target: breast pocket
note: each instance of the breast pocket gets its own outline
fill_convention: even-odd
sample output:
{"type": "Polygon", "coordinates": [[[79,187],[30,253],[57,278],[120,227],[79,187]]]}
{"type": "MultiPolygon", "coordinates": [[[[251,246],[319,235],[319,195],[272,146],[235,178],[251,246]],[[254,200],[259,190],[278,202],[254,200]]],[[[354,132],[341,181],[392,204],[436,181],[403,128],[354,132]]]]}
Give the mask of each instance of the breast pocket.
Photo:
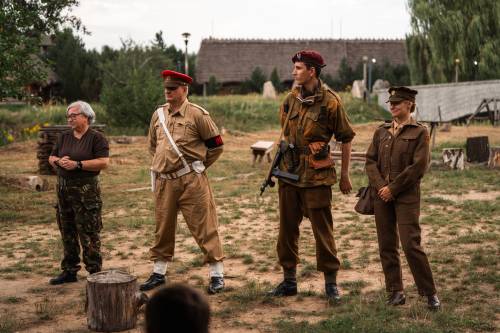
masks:
{"type": "Polygon", "coordinates": [[[176,143],[182,143],[186,142],[186,133],[187,121],[183,119],[181,119],[172,124],[171,129],[172,133],[171,133],[173,138],[176,143]]]}
{"type": "Polygon", "coordinates": [[[408,133],[404,133],[406,134],[401,134],[398,138],[395,149],[395,153],[401,155],[403,160],[402,162],[406,164],[410,164],[416,147],[417,142],[418,134],[408,133]]]}
{"type": "Polygon", "coordinates": [[[319,141],[323,141],[328,139],[327,126],[326,116],[321,114],[318,109],[314,111],[308,111],[305,116],[304,131],[304,136],[306,140],[310,142],[319,141]]]}
{"type": "Polygon", "coordinates": [[[379,156],[385,155],[384,154],[384,153],[389,151],[393,139],[392,135],[386,135],[382,137],[381,136],[379,143],[379,148],[378,146],[379,152],[379,156]]]}

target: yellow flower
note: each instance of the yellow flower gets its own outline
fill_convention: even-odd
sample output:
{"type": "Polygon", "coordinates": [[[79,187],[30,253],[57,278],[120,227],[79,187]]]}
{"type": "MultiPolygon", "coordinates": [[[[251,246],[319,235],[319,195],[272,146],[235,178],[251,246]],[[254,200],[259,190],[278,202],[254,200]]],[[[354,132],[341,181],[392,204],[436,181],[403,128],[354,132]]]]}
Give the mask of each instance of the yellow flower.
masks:
{"type": "Polygon", "coordinates": [[[14,137],[10,134],[8,134],[7,137],[6,136],[8,142],[13,142],[14,141],[14,137]]]}

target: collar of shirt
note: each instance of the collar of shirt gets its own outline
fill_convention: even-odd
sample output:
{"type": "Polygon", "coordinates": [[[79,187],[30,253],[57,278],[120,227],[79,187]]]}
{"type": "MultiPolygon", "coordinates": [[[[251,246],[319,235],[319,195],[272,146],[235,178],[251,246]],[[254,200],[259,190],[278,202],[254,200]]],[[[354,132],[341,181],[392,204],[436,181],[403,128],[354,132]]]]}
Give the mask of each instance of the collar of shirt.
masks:
{"type": "Polygon", "coordinates": [[[170,114],[171,115],[173,116],[178,114],[184,117],[186,110],[189,104],[189,102],[187,98],[186,98],[182,105],[180,107],[177,111],[174,111],[170,109],[170,105],[168,105],[168,110],[170,114]]]}
{"type": "Polygon", "coordinates": [[[402,130],[403,127],[407,125],[416,125],[416,121],[413,117],[409,116],[411,117],[407,120],[401,123],[398,123],[394,118],[393,120],[390,128],[393,135],[394,135],[402,130]]]}
{"type": "Polygon", "coordinates": [[[309,105],[313,105],[316,101],[320,101],[323,97],[322,88],[322,82],[320,79],[317,87],[315,91],[312,95],[306,97],[302,97],[303,87],[301,86],[297,86],[296,95],[297,100],[298,100],[303,104],[309,105]]]}

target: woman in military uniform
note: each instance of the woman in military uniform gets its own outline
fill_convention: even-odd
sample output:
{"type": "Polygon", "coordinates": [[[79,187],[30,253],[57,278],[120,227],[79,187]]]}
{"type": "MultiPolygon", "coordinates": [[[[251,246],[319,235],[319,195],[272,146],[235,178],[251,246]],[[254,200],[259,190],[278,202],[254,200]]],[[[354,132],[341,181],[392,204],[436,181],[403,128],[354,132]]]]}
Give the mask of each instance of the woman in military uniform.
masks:
{"type": "Polygon", "coordinates": [[[401,305],[405,303],[405,296],[403,290],[401,264],[398,250],[400,241],[420,295],[428,297],[428,307],[434,310],[440,308],[440,302],[436,294],[436,290],[428,259],[421,245],[421,230],[419,225],[420,203],[420,182],[428,166],[429,158],[429,135],[426,127],[416,122],[410,115],[415,109],[415,97],[417,91],[404,87],[390,87],[389,92],[390,96],[388,101],[393,118],[392,122],[383,124],[375,131],[373,139],[367,153],[366,170],[370,184],[376,194],[374,198],[374,206],[380,257],[385,277],[386,289],[390,294],[387,303],[391,305],[401,305]]]}
{"type": "Polygon", "coordinates": [[[53,285],[77,281],[77,272],[80,268],[80,243],[83,251],[83,260],[86,270],[90,273],[100,272],[102,265],[102,257],[100,251],[100,232],[102,228],[101,211],[102,204],[98,176],[101,170],[109,164],[109,147],[106,138],[100,133],[90,128],[90,124],[95,121],[95,114],[90,105],[82,101],[78,101],[69,105],[66,112],[67,121],[71,129],[62,133],[58,138],[48,162],[57,170],[58,177],[57,192],[57,220],[63,242],[64,256],[61,265],[62,273],[48,281],[53,285]]]}

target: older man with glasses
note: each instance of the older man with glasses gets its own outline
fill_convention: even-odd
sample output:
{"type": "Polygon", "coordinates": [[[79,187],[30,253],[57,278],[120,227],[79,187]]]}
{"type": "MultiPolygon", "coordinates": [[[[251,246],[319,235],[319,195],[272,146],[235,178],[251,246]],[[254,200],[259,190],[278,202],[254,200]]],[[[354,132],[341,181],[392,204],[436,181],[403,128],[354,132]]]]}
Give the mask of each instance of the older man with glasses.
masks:
{"type": "Polygon", "coordinates": [[[217,127],[206,110],[199,106],[188,101],[188,87],[192,82],[192,78],[187,75],[165,69],[162,73],[164,81],[164,92],[167,103],[159,107],[154,113],[151,120],[148,138],[151,157],[152,187],[155,199],[155,216],[156,224],[154,244],[150,251],[151,259],[154,263],[153,272],[147,281],[139,287],[143,291],[152,289],[164,284],[168,261],[172,261],[174,254],[178,210],[180,210],[191,233],[204,254],[204,262],[210,265],[210,282],[208,288],[210,295],[219,292],[224,288],[223,269],[222,261],[224,257],[219,232],[214,199],[205,170],[217,160],[223,151],[223,143],[217,127]]]}

